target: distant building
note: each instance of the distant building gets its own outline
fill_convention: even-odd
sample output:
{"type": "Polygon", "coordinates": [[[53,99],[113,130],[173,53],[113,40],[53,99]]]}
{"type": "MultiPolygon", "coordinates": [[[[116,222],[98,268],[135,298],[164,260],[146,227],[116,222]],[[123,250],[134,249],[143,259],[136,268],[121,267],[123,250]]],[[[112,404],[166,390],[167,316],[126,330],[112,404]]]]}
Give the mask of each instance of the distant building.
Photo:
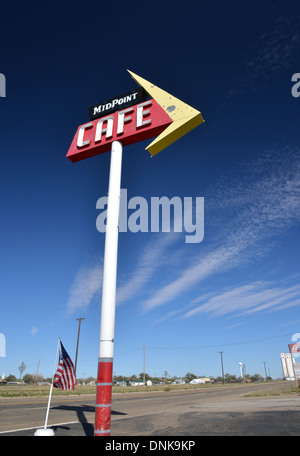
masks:
{"type": "Polygon", "coordinates": [[[203,378],[199,378],[193,379],[191,382],[190,380],[190,384],[200,384],[211,383],[211,382],[210,378],[202,377],[203,378]]]}
{"type": "Polygon", "coordinates": [[[205,383],[211,383],[211,379],[206,377],[201,377],[201,378],[204,382],[205,383]]]}
{"type": "Polygon", "coordinates": [[[198,378],[192,380],[191,379],[190,384],[203,384],[205,383],[202,379],[198,378]]]}
{"type": "MultiPolygon", "coordinates": [[[[135,381],[130,381],[129,384],[131,386],[143,386],[144,384],[143,380],[137,380],[135,381]]],[[[148,386],[151,386],[152,385],[152,381],[150,380],[149,380],[144,383],[148,386]]]]}
{"type": "Polygon", "coordinates": [[[122,380],[124,381],[115,381],[113,384],[116,386],[126,386],[130,383],[129,382],[122,380]]]}

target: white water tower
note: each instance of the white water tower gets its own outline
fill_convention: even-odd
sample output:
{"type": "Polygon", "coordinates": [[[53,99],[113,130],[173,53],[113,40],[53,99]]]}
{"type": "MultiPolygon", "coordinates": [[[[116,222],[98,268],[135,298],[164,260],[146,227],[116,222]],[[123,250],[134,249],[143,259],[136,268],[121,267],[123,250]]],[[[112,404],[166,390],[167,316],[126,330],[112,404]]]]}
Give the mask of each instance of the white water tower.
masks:
{"type": "Polygon", "coordinates": [[[241,362],[238,363],[240,367],[241,378],[243,378],[243,371],[242,367],[243,363],[241,362]]]}

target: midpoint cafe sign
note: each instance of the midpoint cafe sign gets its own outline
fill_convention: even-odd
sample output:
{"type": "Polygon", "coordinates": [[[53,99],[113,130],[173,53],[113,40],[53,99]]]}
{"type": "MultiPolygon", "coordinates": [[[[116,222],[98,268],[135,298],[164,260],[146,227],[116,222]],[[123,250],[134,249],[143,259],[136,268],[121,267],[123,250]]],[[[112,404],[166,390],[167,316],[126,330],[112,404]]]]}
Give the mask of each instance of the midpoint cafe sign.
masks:
{"type": "Polygon", "coordinates": [[[121,141],[124,146],[159,135],[172,121],[168,115],[160,107],[154,99],[152,99],[141,103],[116,112],[107,116],[92,121],[83,125],[79,126],[68,153],[67,157],[73,162],[80,160],[99,154],[110,151],[112,142],[115,141],[121,141]]]}
{"type": "Polygon", "coordinates": [[[132,76],[141,88],[90,107],[89,112],[90,122],[79,126],[69,149],[67,156],[73,163],[111,150],[112,142],[119,141],[124,146],[140,141],[155,137],[157,138],[146,148],[152,156],[172,143],[203,122],[203,119],[200,112],[144,79],[130,72],[132,76]],[[151,98],[144,101],[147,95],[151,98]]]}

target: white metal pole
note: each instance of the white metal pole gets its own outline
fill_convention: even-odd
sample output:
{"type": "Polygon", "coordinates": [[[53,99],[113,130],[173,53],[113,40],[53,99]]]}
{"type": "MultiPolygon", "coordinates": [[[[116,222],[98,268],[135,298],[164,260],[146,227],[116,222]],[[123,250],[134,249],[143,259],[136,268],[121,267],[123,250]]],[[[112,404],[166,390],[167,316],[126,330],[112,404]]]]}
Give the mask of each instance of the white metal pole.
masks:
{"type": "Polygon", "coordinates": [[[56,354],[56,356],[53,373],[52,377],[52,381],[51,383],[49,396],[47,410],[45,422],[44,429],[48,428],[47,427],[48,418],[50,406],[52,394],[53,387],[53,383],[54,377],[57,367],[57,360],[60,347],[60,338],[59,336],[58,342],[56,354]]]}
{"type": "Polygon", "coordinates": [[[119,221],[121,179],[122,157],[122,143],[115,140],[112,144],[108,198],[107,217],[105,242],[102,299],[100,332],[99,353],[97,383],[97,387],[94,436],[105,436],[110,435],[111,409],[111,403],[113,360],[114,338],[116,288],[119,221]]]}
{"type": "Polygon", "coordinates": [[[57,368],[57,361],[58,355],[60,348],[60,338],[59,336],[58,341],[55,362],[54,367],[50,389],[48,401],[47,409],[44,427],[43,429],[37,429],[34,435],[37,436],[54,436],[54,431],[51,429],[47,429],[47,425],[51,400],[53,385],[54,376],[57,368]]]}

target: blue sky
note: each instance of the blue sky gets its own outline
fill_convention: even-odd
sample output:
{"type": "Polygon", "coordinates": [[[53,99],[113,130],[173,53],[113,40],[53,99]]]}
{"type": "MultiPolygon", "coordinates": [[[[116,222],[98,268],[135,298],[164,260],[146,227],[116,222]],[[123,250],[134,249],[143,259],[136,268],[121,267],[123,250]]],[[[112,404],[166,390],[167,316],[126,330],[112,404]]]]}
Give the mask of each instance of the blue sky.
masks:
{"type": "Polygon", "coordinates": [[[6,77],[7,97],[0,99],[1,194],[0,285],[0,332],[6,337],[6,356],[0,358],[0,373],[19,375],[18,366],[24,361],[27,373],[35,373],[40,359],[40,373],[47,377],[52,374],[58,336],[71,356],[75,355],[79,316],[87,319],[82,321],[77,376],[96,376],[100,322],[104,235],[96,230],[97,200],[107,194],[110,158],[108,153],[73,164],[65,157],[78,126],[88,121],[88,106],[134,89],[138,86],[125,70],[129,69],[202,112],[204,123],[153,158],[145,150],[149,140],[123,148],[122,188],[127,189],[128,197],[143,196],[149,203],[154,196],[204,197],[204,240],[197,244],[185,243],[185,233],[120,233],[119,242],[114,371],[118,375],[139,374],[143,369],[143,343],[146,351],[146,371],[151,375],[184,375],[187,371],[200,375],[222,375],[219,351],[223,351],[224,371],[239,376],[239,362],[245,363],[247,373],[264,375],[264,361],[273,377],[282,376],[280,352],[287,352],[293,334],[300,332],[299,207],[300,150],[299,145],[300,99],[292,96],[292,75],[299,72],[300,38],[300,6],[292,0],[288,7],[281,2],[187,2],[180,9],[168,2],[153,3],[142,13],[137,2],[122,2],[116,7],[93,1],[79,9],[72,5],[20,5],[17,13],[8,5],[2,6],[0,70],[6,77]]]}

